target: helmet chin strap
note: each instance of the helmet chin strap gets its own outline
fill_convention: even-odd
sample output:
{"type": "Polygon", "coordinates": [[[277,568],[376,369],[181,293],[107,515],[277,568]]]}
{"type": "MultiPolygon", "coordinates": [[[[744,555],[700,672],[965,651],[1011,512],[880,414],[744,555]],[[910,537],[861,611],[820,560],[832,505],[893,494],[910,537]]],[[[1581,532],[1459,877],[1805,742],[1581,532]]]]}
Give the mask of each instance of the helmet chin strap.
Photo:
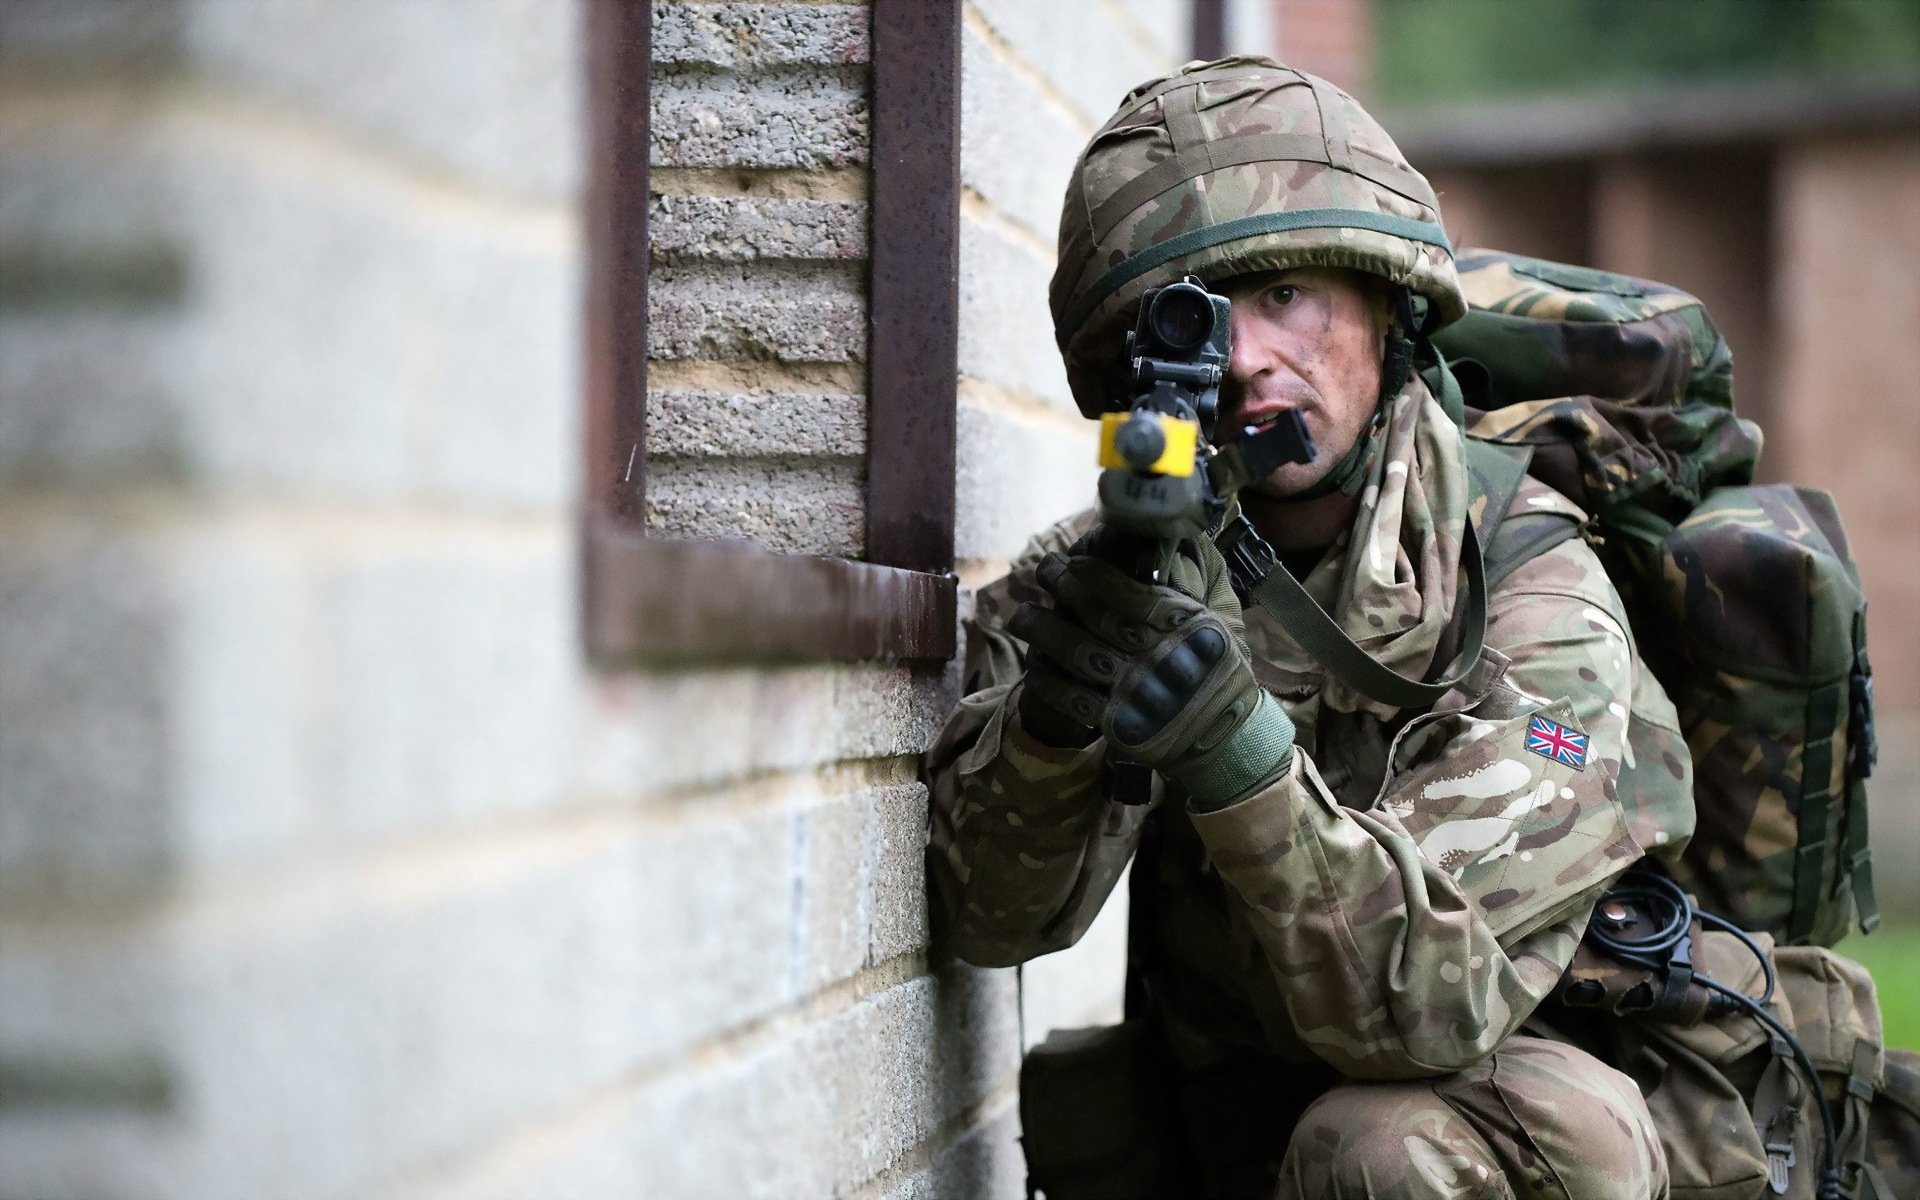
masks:
{"type": "Polygon", "coordinates": [[[1382,365],[1380,393],[1368,424],[1352,446],[1325,476],[1302,493],[1277,499],[1281,503],[1304,502],[1339,492],[1351,496],[1358,491],[1367,477],[1383,439],[1391,402],[1405,386],[1412,372],[1419,327],[1416,323],[1410,289],[1403,286],[1397,289],[1394,316],[1389,328],[1382,365]]]}

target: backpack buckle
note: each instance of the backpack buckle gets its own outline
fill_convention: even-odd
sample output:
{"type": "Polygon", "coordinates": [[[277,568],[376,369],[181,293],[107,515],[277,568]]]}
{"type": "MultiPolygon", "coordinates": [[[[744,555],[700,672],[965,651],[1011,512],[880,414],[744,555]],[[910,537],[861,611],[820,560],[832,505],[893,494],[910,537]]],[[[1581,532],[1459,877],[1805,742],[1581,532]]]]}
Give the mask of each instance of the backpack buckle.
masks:
{"type": "Polygon", "coordinates": [[[1789,1187],[1789,1169],[1797,1164],[1797,1157],[1794,1145],[1790,1141],[1785,1143],[1771,1142],[1764,1144],[1767,1155],[1769,1188],[1776,1195],[1785,1195],[1789,1187]]]}

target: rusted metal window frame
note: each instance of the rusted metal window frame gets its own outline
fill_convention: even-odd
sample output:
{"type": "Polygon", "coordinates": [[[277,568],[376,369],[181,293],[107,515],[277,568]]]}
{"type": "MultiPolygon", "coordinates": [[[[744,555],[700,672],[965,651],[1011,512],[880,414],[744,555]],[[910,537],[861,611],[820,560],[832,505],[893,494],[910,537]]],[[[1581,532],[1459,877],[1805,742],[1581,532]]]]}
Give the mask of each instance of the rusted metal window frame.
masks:
{"type": "Polygon", "coordinates": [[[956,581],[952,573],[958,292],[960,0],[875,0],[872,17],[872,129],[868,561],[777,554],[742,545],[652,539],[645,534],[650,0],[587,0],[591,160],[587,216],[586,491],[582,518],[583,632],[589,659],[604,670],[637,666],[885,659],[944,661],[955,652],[956,581]]]}
{"type": "Polygon", "coordinates": [[[1212,60],[1224,56],[1226,52],[1227,16],[1227,0],[1193,0],[1191,12],[1192,23],[1191,30],[1192,56],[1197,59],[1212,60]]]}

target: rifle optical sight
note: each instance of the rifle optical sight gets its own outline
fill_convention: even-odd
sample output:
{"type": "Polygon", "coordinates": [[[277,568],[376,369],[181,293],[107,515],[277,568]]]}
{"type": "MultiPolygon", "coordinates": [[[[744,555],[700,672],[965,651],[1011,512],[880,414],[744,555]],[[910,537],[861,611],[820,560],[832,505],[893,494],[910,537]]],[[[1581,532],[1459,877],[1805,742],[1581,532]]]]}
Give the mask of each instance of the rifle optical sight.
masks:
{"type": "Polygon", "coordinates": [[[1150,300],[1145,325],[1152,338],[1157,341],[1162,352],[1173,357],[1190,357],[1206,346],[1214,333],[1216,317],[1214,298],[1203,288],[1191,283],[1179,282],[1156,289],[1150,300]]]}

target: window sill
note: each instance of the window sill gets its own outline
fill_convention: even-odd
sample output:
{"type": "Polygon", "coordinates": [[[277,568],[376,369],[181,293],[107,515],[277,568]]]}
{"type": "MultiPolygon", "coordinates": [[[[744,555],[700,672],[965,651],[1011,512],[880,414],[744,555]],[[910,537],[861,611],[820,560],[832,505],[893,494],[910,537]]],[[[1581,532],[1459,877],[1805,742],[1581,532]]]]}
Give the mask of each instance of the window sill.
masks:
{"type": "Polygon", "coordinates": [[[646,537],[591,516],[583,529],[586,641],[592,662],[603,670],[639,667],[885,660],[944,662],[956,652],[956,577],[831,557],[775,554],[746,544],[676,541],[646,537]]]}

